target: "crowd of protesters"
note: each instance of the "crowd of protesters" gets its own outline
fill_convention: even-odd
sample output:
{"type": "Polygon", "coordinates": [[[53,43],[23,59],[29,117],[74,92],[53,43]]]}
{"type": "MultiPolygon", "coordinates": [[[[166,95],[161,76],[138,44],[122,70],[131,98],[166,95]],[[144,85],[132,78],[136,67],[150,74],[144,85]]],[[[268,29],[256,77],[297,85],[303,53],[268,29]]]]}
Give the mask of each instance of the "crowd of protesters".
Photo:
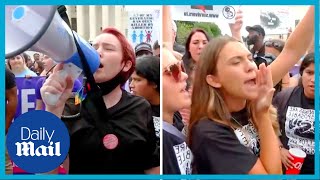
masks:
{"type": "MultiPolygon", "coordinates": [[[[35,51],[32,57],[25,52],[6,60],[6,133],[11,125],[19,101],[15,93],[17,89],[14,78],[29,78],[41,76],[36,85],[36,109],[49,111],[62,119],[67,125],[70,135],[70,148],[68,156],[62,166],[48,173],[56,173],[63,168],[67,174],[160,174],[160,159],[163,166],[163,174],[283,174],[295,165],[289,150],[293,148],[300,148],[306,155],[300,174],[314,174],[314,85],[314,54],[312,49],[314,41],[314,7],[310,7],[303,18],[286,41],[278,39],[266,39],[266,33],[261,25],[245,26],[248,35],[244,42],[240,32],[243,25],[243,17],[241,9],[237,11],[234,23],[229,25],[232,36],[210,37],[206,31],[200,28],[194,29],[189,33],[184,46],[176,43],[177,24],[172,20],[170,6],[163,6],[162,41],[156,41],[151,44],[143,42],[133,47],[123,34],[116,28],[105,27],[91,43],[100,56],[100,65],[97,71],[92,74],[83,73],[84,77],[75,80],[68,76],[62,80],[59,74],[63,66],[47,55],[35,51]],[[62,94],[55,105],[45,103],[42,99],[44,93],[62,94]],[[80,102],[75,103],[75,97],[81,92],[86,94],[80,102]],[[70,103],[80,104],[76,109],[70,107],[70,103]],[[160,158],[160,148],[163,148],[163,156],[160,158]],[[159,110],[162,101],[162,118],[159,110]],[[66,117],[71,114],[78,116],[66,117]],[[161,88],[163,97],[160,97],[161,88]],[[113,143],[108,143],[111,138],[113,143]]],[[[6,153],[6,173],[11,174],[10,158],[6,153]]]]}

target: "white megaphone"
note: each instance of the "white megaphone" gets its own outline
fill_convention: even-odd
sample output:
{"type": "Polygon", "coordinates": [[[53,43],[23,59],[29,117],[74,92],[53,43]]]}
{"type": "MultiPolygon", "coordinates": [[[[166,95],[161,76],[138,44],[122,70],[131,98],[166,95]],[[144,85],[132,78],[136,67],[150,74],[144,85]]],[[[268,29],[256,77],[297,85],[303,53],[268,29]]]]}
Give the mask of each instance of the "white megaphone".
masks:
{"type": "MultiPolygon", "coordinates": [[[[46,54],[58,63],[64,63],[64,67],[60,74],[60,78],[64,80],[68,73],[74,80],[82,73],[83,69],[80,56],[77,50],[74,38],[75,37],[88,63],[91,73],[93,73],[99,68],[100,62],[98,53],[89,43],[73,32],[60,16],[57,11],[57,6],[34,6],[19,5],[15,6],[6,6],[5,29],[5,56],[8,58],[18,55],[27,50],[37,51],[46,54]]],[[[46,92],[43,97],[42,97],[46,104],[55,105],[62,94],[51,94],[46,92]]]]}

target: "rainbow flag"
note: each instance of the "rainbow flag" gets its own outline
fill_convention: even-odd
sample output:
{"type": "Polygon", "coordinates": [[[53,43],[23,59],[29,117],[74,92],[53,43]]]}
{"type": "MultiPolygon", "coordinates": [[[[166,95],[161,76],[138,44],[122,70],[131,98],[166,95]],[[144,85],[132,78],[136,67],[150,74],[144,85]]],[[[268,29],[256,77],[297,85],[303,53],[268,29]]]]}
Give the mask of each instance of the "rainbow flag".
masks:
{"type": "Polygon", "coordinates": [[[84,87],[83,87],[77,91],[75,95],[75,105],[77,105],[81,103],[86,97],[86,95],[88,94],[84,93],[84,87]]]}

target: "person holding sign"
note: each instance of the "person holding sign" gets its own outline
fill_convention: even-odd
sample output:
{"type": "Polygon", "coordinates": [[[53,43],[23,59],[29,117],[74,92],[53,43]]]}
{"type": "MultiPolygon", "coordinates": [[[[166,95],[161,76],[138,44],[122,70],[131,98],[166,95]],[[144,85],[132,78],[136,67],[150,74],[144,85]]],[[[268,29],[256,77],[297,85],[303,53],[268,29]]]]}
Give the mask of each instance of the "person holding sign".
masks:
{"type": "MultiPolygon", "coordinates": [[[[149,173],[159,174],[159,153],[150,104],[144,98],[132,95],[120,87],[128,80],[134,70],[135,64],[135,57],[133,49],[123,34],[116,29],[112,28],[106,28],[97,36],[93,42],[93,46],[100,55],[100,65],[98,70],[91,77],[87,72],[88,78],[93,77],[99,88],[95,90],[93,86],[87,87],[87,94],[81,105],[81,117],[70,125],[69,130],[70,131],[69,170],[69,174],[140,174],[149,173]]],[[[53,113],[59,117],[61,117],[66,101],[71,95],[73,84],[70,76],[63,80],[59,79],[59,72],[62,68],[62,64],[58,64],[54,69],[53,72],[43,85],[40,91],[42,96],[46,91],[53,94],[62,93],[61,97],[56,105],[52,105],[46,104],[46,110],[53,113]]]]}
{"type": "Polygon", "coordinates": [[[302,20],[287,41],[283,50],[273,63],[266,68],[264,64],[260,64],[259,70],[254,62],[251,52],[246,48],[244,44],[233,38],[227,37],[217,38],[209,43],[201,54],[197,71],[195,77],[193,88],[191,113],[189,129],[189,144],[194,155],[195,171],[200,174],[282,174],[280,150],[277,135],[279,131],[275,108],[271,104],[272,98],[274,91],[274,87],[306,51],[308,46],[312,41],[314,33],[314,7],[311,6],[302,20]]]}

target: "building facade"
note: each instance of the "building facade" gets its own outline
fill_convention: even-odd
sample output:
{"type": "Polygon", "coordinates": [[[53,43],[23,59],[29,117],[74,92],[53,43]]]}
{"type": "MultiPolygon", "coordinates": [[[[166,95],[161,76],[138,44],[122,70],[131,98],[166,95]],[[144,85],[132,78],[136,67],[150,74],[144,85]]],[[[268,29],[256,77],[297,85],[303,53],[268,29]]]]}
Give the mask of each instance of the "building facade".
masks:
{"type": "Polygon", "coordinates": [[[127,37],[128,14],[123,6],[106,6],[91,5],[87,6],[66,6],[72,29],[76,31],[80,36],[89,41],[92,41],[101,31],[103,29],[107,27],[114,27],[121,31],[127,37]]]}

